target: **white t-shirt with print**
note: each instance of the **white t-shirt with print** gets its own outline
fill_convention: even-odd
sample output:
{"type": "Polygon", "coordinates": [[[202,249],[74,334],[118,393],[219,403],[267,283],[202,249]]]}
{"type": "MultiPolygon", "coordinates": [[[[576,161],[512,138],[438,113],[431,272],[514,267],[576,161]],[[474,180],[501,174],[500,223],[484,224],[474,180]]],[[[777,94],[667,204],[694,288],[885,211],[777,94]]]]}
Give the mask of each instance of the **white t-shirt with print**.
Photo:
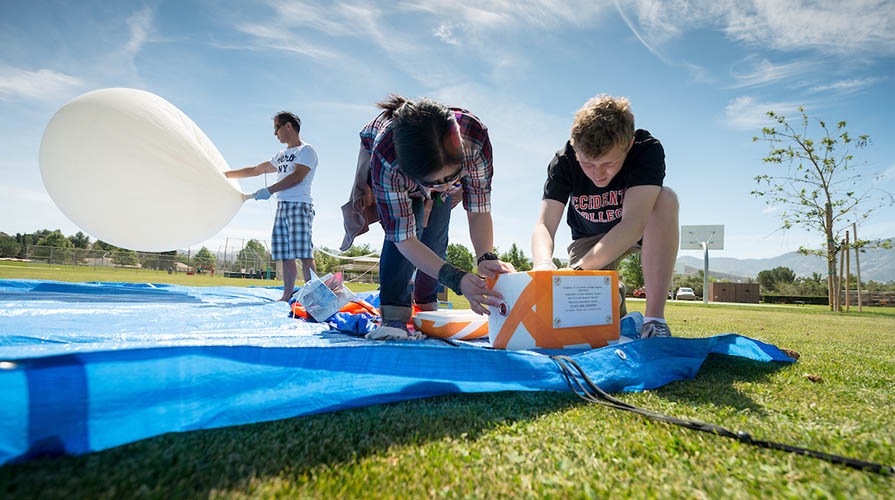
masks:
{"type": "Polygon", "coordinates": [[[290,188],[275,193],[279,201],[287,201],[312,203],[311,187],[318,162],[317,153],[310,144],[304,143],[298,146],[284,149],[274,155],[270,161],[277,170],[277,182],[293,173],[297,164],[306,166],[311,169],[300,183],[290,188]]]}

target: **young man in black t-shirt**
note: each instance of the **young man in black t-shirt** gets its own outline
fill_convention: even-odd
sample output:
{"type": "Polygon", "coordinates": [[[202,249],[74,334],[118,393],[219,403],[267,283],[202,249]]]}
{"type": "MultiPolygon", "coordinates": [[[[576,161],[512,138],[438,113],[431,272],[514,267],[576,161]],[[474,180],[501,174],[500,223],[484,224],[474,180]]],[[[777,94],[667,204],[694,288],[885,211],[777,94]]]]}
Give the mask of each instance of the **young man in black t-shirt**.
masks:
{"type": "Polygon", "coordinates": [[[665,174],[664,151],[661,144],[645,130],[634,130],[634,118],[627,99],[601,95],[590,100],[577,112],[571,130],[571,139],[555,156],[549,166],[539,218],[532,235],[534,270],[556,269],[552,262],[555,234],[567,202],[569,206],[566,219],[571,229],[573,241],[569,248],[569,266],[578,269],[615,269],[624,257],[635,252],[641,252],[647,300],[642,338],[672,335],[664,317],[667,288],[671,280],[679,242],[677,194],[662,185],[665,174]]]}

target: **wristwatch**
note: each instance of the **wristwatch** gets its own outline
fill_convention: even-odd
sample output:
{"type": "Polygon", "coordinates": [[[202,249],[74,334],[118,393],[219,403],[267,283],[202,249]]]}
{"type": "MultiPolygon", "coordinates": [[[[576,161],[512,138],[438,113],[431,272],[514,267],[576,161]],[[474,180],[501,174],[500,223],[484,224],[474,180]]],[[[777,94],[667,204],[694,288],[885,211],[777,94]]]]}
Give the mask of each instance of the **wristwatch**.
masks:
{"type": "Polygon", "coordinates": [[[487,252],[478,257],[477,261],[477,265],[481,264],[482,261],[489,260],[499,260],[498,256],[495,253],[491,252],[487,252]]]}

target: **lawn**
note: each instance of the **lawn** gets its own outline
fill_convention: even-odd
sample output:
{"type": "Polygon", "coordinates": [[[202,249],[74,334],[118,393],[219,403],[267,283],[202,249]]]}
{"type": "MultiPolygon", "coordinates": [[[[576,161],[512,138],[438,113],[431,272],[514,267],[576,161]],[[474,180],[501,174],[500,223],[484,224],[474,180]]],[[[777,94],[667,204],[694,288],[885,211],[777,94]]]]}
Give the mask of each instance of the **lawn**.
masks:
{"type": "MultiPolygon", "coordinates": [[[[895,479],[778,451],[761,449],[584,402],[570,393],[509,393],[446,396],[229,428],[164,435],[101,452],[0,467],[0,497],[9,498],[605,498],[890,498],[895,479]]],[[[666,313],[675,336],[703,337],[731,331],[800,352],[800,362],[790,365],[761,363],[717,355],[711,356],[696,377],[647,392],[615,395],[627,402],[667,414],[751,432],[752,436],[895,466],[895,308],[864,308],[864,312],[832,313],[823,307],[671,303],[666,313]]],[[[86,281],[172,282],[195,285],[273,285],[277,282],[119,270],[88,271],[0,262],[0,278],[29,278],[86,281]]],[[[644,301],[631,299],[628,309],[643,311],[644,301]]],[[[357,292],[371,286],[348,285],[357,292]]],[[[465,306],[452,295],[456,308],[465,306]]]]}

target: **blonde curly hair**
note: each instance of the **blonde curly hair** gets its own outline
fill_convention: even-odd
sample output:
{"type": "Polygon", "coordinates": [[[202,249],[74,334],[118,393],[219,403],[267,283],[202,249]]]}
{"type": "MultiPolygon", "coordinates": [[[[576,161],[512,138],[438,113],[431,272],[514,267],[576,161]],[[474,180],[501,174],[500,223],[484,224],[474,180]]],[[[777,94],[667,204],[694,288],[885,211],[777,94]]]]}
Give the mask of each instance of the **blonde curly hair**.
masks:
{"type": "Polygon", "coordinates": [[[613,97],[605,94],[601,94],[587,101],[576,113],[571,130],[571,141],[575,149],[593,158],[603,156],[614,148],[621,145],[627,146],[634,137],[634,118],[628,99],[623,97],[613,97]]]}

